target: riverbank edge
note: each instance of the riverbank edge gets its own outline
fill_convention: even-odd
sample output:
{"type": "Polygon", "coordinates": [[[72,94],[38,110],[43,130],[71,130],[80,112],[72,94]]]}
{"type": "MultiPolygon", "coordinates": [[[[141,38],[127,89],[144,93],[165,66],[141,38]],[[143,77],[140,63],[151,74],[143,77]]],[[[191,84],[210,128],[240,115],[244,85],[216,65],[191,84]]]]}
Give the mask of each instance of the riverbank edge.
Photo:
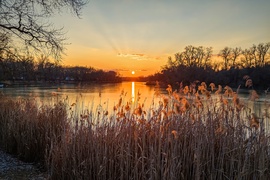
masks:
{"type": "Polygon", "coordinates": [[[40,170],[35,164],[31,163],[27,163],[20,160],[16,157],[13,155],[7,153],[2,149],[0,147],[0,179],[12,179],[23,178],[39,180],[43,180],[47,179],[45,173],[41,171],[40,170]]]}

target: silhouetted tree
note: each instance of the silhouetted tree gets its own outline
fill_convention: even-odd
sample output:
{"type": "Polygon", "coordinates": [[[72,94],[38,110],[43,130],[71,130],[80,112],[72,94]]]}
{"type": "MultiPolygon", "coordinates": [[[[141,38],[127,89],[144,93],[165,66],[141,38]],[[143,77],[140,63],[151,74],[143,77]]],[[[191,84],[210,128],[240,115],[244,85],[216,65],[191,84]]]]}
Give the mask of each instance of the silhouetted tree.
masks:
{"type": "Polygon", "coordinates": [[[164,66],[164,69],[169,69],[167,68],[171,69],[169,68],[174,69],[177,67],[177,61],[173,61],[172,57],[170,57],[172,56],[168,57],[167,65],[164,66]]]}
{"type": "Polygon", "coordinates": [[[21,79],[26,80],[33,80],[35,79],[34,68],[35,66],[34,61],[34,57],[30,56],[29,57],[29,53],[28,56],[22,56],[18,57],[17,61],[16,65],[17,63],[17,71],[19,72],[20,76],[21,79]]]}
{"type": "Polygon", "coordinates": [[[229,67],[229,61],[231,58],[231,53],[232,49],[228,47],[226,47],[222,49],[218,55],[219,56],[223,58],[224,64],[224,68],[226,71],[229,67]]]}
{"type": "Polygon", "coordinates": [[[265,65],[265,58],[268,51],[270,47],[270,42],[265,44],[263,43],[258,44],[257,48],[258,60],[258,64],[260,67],[264,67],[265,65]]]}
{"type": "Polygon", "coordinates": [[[37,76],[36,79],[38,80],[51,81],[55,79],[56,77],[55,69],[57,65],[53,62],[46,56],[42,54],[38,60],[37,65],[37,73],[36,71],[37,76]]]}
{"type": "Polygon", "coordinates": [[[208,47],[205,49],[204,62],[202,62],[204,68],[205,68],[210,66],[210,62],[212,55],[213,52],[213,48],[212,47],[208,47]]]}
{"type": "Polygon", "coordinates": [[[269,50],[270,43],[265,44],[261,43],[258,46],[254,45],[250,48],[242,50],[240,47],[235,48],[231,48],[227,47],[223,48],[218,55],[223,58],[223,69],[220,69],[221,65],[214,61],[211,65],[203,65],[202,61],[203,62],[207,62],[206,59],[210,61],[212,50],[212,48],[207,49],[199,47],[187,46],[183,52],[175,54],[175,62],[170,56],[166,65],[162,67],[161,72],[149,77],[149,80],[153,81],[161,81],[165,84],[169,84],[173,85],[177,83],[183,82],[187,84],[196,81],[203,81],[209,83],[214,82],[212,83],[223,85],[227,85],[236,88],[240,85],[243,87],[245,87],[243,83],[243,76],[249,75],[255,80],[254,85],[260,88],[268,88],[270,85],[269,75],[270,71],[270,64],[268,64],[268,58],[270,57],[269,50]],[[209,51],[209,55],[205,54],[209,51]],[[200,57],[204,57],[204,59],[200,57]]]}
{"type": "Polygon", "coordinates": [[[17,47],[24,45],[30,48],[36,52],[42,53],[46,50],[48,54],[52,55],[57,58],[60,58],[62,53],[64,49],[64,42],[65,38],[62,29],[57,29],[51,24],[47,23],[47,19],[52,16],[56,12],[60,12],[60,10],[66,8],[72,11],[78,16],[82,7],[84,6],[87,0],[0,0],[0,34],[9,34],[11,38],[15,38],[17,47]]]}
{"type": "Polygon", "coordinates": [[[257,67],[258,65],[257,51],[257,47],[254,43],[253,46],[249,49],[250,55],[254,62],[254,66],[257,67]]]}
{"type": "Polygon", "coordinates": [[[243,56],[243,57],[241,61],[242,63],[242,67],[245,68],[245,67],[248,68],[252,67],[253,63],[254,65],[256,64],[252,62],[254,61],[253,56],[253,55],[251,51],[251,49],[245,49],[241,52],[243,56]]]}
{"type": "Polygon", "coordinates": [[[231,51],[231,55],[232,67],[236,67],[236,62],[237,58],[241,55],[242,49],[239,47],[235,47],[237,48],[232,48],[231,51]]]}
{"type": "Polygon", "coordinates": [[[4,53],[4,52],[8,51],[10,47],[9,46],[11,39],[10,40],[10,35],[7,33],[1,33],[0,31],[0,57],[2,57],[4,53]]]}
{"type": "Polygon", "coordinates": [[[242,62],[244,64],[243,67],[253,67],[251,66],[258,67],[263,67],[266,65],[267,61],[266,62],[267,54],[268,52],[270,47],[270,43],[261,43],[257,45],[253,44],[253,46],[248,49],[244,49],[241,53],[243,55],[242,62]]]}
{"type": "Polygon", "coordinates": [[[209,66],[209,62],[212,56],[212,47],[210,47],[204,48],[203,46],[195,47],[191,45],[185,47],[185,51],[178,53],[175,54],[176,65],[183,65],[189,67],[203,67],[205,68],[208,64],[209,66]]]}
{"type": "Polygon", "coordinates": [[[17,56],[14,55],[16,54],[10,51],[7,51],[4,56],[4,57],[1,61],[2,71],[3,69],[3,75],[5,80],[15,80],[19,75],[17,69],[17,56]]]}

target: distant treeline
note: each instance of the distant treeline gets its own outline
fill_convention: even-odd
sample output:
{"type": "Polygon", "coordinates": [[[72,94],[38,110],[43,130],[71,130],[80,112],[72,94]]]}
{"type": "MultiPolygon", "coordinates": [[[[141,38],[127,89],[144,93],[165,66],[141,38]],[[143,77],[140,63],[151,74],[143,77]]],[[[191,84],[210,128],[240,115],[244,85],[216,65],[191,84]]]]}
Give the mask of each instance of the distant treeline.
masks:
{"type": "Polygon", "coordinates": [[[137,78],[133,77],[121,77],[116,71],[105,71],[100,69],[96,69],[92,67],[84,67],[80,66],[66,67],[62,66],[58,61],[52,61],[47,58],[48,57],[42,56],[36,59],[28,54],[24,55],[21,55],[15,51],[5,50],[4,48],[0,49],[0,81],[35,81],[58,82],[64,81],[77,82],[118,82],[127,80],[136,81],[144,81],[153,82],[158,81],[164,84],[169,84],[173,86],[177,86],[181,83],[187,85],[196,81],[210,83],[214,83],[218,85],[227,85],[236,88],[240,85],[244,88],[245,86],[245,75],[249,76],[253,83],[253,87],[264,89],[270,88],[270,51],[269,53],[270,43],[260,43],[249,48],[243,49],[240,47],[233,48],[227,47],[223,48],[217,55],[213,55],[213,48],[200,46],[197,47],[190,45],[184,48],[184,51],[175,54],[174,58],[168,56],[168,63],[163,67],[161,67],[161,71],[155,74],[145,77],[141,77],[137,78]]]}
{"type": "Polygon", "coordinates": [[[251,79],[253,84],[252,88],[261,89],[265,90],[270,87],[270,65],[265,65],[267,66],[262,67],[242,68],[244,69],[235,68],[231,68],[227,70],[214,71],[213,69],[209,68],[189,67],[183,66],[179,66],[175,69],[168,69],[164,70],[160,73],[156,73],[156,74],[148,77],[147,79],[149,82],[153,82],[157,81],[161,82],[165,85],[179,86],[181,82],[184,85],[189,85],[196,81],[201,82],[205,82],[208,84],[213,83],[217,85],[221,85],[223,86],[227,85],[233,88],[238,88],[240,84],[242,88],[249,88],[245,86],[246,81],[245,76],[247,75],[251,79]]]}
{"type": "Polygon", "coordinates": [[[177,86],[181,82],[187,85],[196,81],[209,83],[214,83],[218,85],[227,85],[236,88],[240,86],[245,89],[245,83],[246,79],[243,78],[247,75],[252,80],[253,84],[252,88],[255,87],[259,89],[267,89],[270,85],[270,55],[269,51],[270,43],[261,43],[258,45],[254,45],[251,47],[243,50],[239,47],[235,48],[226,47],[220,51],[217,55],[213,56],[212,46],[205,48],[201,46],[197,47],[191,46],[186,47],[183,52],[177,53],[175,54],[175,58],[169,57],[168,62],[162,69],[161,72],[155,74],[148,77],[147,80],[151,82],[158,81],[162,82],[165,84],[169,84],[177,86]]]}
{"type": "Polygon", "coordinates": [[[3,54],[0,57],[0,81],[34,81],[59,82],[65,81],[74,82],[87,82],[91,81],[106,82],[117,82],[121,80],[117,72],[113,71],[106,71],[98,69],[91,67],[84,67],[80,66],[68,67],[61,66],[59,62],[55,61],[54,62],[45,57],[42,57],[37,60],[30,56],[20,56],[12,54],[3,54]]]}

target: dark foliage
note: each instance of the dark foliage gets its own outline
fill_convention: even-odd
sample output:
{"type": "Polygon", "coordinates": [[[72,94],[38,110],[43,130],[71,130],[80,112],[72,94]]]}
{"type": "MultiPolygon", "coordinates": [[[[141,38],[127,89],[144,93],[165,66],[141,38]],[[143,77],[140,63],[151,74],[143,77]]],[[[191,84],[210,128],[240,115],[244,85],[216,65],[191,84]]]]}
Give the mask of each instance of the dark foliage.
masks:
{"type": "Polygon", "coordinates": [[[228,70],[223,70],[216,72],[210,68],[205,69],[201,68],[180,66],[174,72],[170,69],[161,71],[162,72],[149,77],[149,81],[159,81],[164,82],[165,85],[170,84],[176,86],[180,83],[184,83],[184,85],[188,85],[193,82],[196,81],[202,82],[206,82],[207,84],[214,83],[218,85],[226,86],[227,85],[233,88],[238,88],[240,84],[242,86],[240,87],[245,89],[245,80],[242,78],[246,75],[249,75],[252,80],[253,84],[253,88],[264,90],[270,87],[270,65],[266,65],[265,67],[249,68],[240,69],[236,68],[232,68],[228,70]]]}

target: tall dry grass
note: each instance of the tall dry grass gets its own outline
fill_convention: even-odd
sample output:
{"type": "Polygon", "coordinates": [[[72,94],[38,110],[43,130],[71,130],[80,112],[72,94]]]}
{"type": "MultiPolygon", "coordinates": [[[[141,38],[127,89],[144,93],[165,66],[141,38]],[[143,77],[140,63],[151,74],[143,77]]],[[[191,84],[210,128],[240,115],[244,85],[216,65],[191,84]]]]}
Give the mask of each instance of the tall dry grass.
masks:
{"type": "MultiPolygon", "coordinates": [[[[47,170],[49,179],[268,179],[270,175],[270,163],[269,134],[266,125],[269,120],[269,104],[265,103],[265,111],[258,116],[254,110],[229,87],[216,87],[211,83],[210,87],[203,83],[184,87],[180,87],[179,91],[173,91],[171,86],[167,87],[168,95],[162,95],[157,91],[158,103],[152,104],[150,108],[145,107],[138,97],[135,103],[127,101],[122,96],[110,114],[106,109],[99,108],[95,110],[82,110],[78,102],[71,104],[60,102],[53,106],[40,106],[29,100],[21,100],[17,101],[5,100],[1,104],[0,114],[1,146],[10,152],[14,152],[24,159],[42,161],[47,170]],[[34,153],[35,159],[31,158],[34,153]]],[[[258,96],[249,98],[253,101],[258,96]]],[[[253,91],[251,95],[256,95],[253,91]]]]}
{"type": "Polygon", "coordinates": [[[45,157],[49,152],[57,143],[61,141],[62,137],[60,137],[64,134],[65,128],[68,128],[67,119],[66,108],[64,104],[60,102],[52,106],[40,105],[36,103],[35,99],[23,99],[13,100],[0,95],[1,102],[0,107],[0,147],[8,152],[16,155],[20,158],[26,161],[33,162],[45,162],[45,157]]]}

